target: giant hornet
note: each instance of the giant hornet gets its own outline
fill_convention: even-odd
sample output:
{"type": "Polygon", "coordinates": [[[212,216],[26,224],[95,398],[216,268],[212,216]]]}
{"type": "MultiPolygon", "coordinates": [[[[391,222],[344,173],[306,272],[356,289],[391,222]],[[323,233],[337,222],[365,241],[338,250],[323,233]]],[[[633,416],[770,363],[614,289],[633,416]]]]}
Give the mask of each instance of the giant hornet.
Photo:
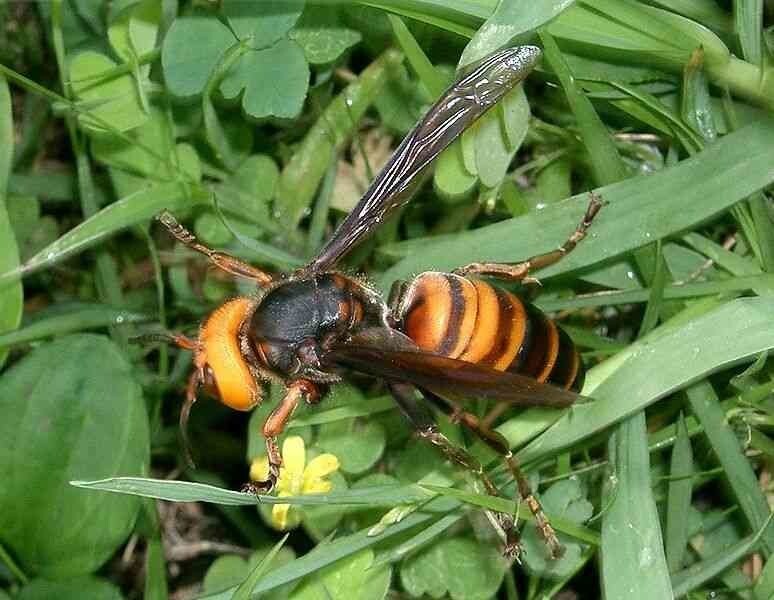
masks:
{"type": "MultiPolygon", "coordinates": [[[[425,400],[440,407],[501,455],[531,511],[553,557],[559,557],[563,549],[504,438],[461,406],[472,399],[487,399],[519,406],[567,407],[575,401],[584,374],[580,357],[567,335],[533,306],[479,278],[483,275],[525,283],[532,271],[556,263],[582,240],[602,203],[594,195],[580,225],[557,250],[508,264],[472,263],[451,273],[423,272],[407,282],[396,282],[387,301],[361,281],[334,269],[340,260],[375,229],[395,209],[405,204],[423,173],[440,152],[529,73],[541,55],[538,47],[522,46],[495,52],[451,86],[408,135],[359,201],[310,264],[289,275],[274,276],[236,258],[204,246],[166,211],[158,218],[177,240],[208,257],[215,266],[233,275],[254,281],[257,289],[253,295],[233,298],[218,308],[202,323],[197,339],[171,333],[166,339],[194,353],[194,369],[189,379],[180,419],[183,432],[199,386],[234,410],[249,410],[262,401],[264,381],[281,379],[287,388],[284,397],[262,426],[270,466],[268,480],[252,484],[251,491],[266,494],[276,485],[282,461],[277,440],[300,402],[318,403],[329,384],[339,381],[342,368],[382,378],[405,415],[420,436],[439,448],[447,457],[474,472],[489,494],[498,495],[498,490],[476,459],[442,435],[425,400]]],[[[512,519],[506,515],[495,516],[506,535],[505,552],[517,555],[520,548],[512,519]]]]}

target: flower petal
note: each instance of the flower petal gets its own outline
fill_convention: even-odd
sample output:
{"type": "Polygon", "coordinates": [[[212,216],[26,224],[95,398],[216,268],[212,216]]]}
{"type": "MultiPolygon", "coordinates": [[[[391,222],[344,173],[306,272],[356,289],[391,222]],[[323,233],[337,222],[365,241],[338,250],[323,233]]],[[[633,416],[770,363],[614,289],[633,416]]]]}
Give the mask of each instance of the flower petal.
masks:
{"type": "Polygon", "coordinates": [[[316,479],[308,482],[305,482],[303,492],[305,494],[320,494],[330,492],[333,486],[332,482],[320,479],[316,479]]]}
{"type": "Polygon", "coordinates": [[[268,478],[269,472],[269,466],[268,457],[256,457],[251,463],[249,476],[252,481],[264,481],[268,478]]]}
{"type": "Polygon", "coordinates": [[[309,463],[304,471],[304,485],[306,486],[308,481],[322,478],[338,470],[340,466],[339,460],[335,455],[328,453],[324,453],[313,458],[309,463]]]}
{"type": "Polygon", "coordinates": [[[284,441],[282,449],[283,465],[288,472],[290,477],[299,476],[303,473],[306,460],[306,456],[304,440],[299,436],[289,436],[284,441]]]}
{"type": "Polygon", "coordinates": [[[283,530],[287,528],[288,522],[288,515],[291,505],[289,504],[275,504],[272,509],[272,523],[278,528],[283,530]]]}

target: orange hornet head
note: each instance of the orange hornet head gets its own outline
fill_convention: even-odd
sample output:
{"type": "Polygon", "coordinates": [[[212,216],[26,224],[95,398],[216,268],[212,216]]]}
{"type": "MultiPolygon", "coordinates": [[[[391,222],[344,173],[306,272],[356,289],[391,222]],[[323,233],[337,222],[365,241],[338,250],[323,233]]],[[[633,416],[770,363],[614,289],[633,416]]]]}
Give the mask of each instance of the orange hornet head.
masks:
{"type": "Polygon", "coordinates": [[[189,379],[185,402],[180,413],[180,426],[187,458],[191,463],[186,429],[191,408],[196,399],[196,390],[200,384],[213,396],[227,406],[236,410],[248,411],[261,402],[263,391],[242,350],[240,331],[242,325],[252,312],[255,300],[245,297],[238,297],[227,302],[218,308],[205,320],[200,329],[198,340],[184,340],[179,337],[174,340],[179,346],[193,350],[195,370],[189,379]]]}

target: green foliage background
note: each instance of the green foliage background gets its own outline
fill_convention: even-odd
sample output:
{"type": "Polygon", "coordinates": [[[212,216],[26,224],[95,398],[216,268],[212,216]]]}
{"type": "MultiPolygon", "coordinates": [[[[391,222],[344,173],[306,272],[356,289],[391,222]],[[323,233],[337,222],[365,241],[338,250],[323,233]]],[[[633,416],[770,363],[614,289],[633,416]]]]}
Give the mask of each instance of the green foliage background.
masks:
{"type": "Polygon", "coordinates": [[[423,0],[316,3],[309,1],[56,0],[0,4],[0,524],[0,598],[363,598],[549,598],[563,592],[586,598],[740,597],[757,600],[774,597],[774,529],[769,528],[774,404],[774,241],[774,125],[774,3],[764,0],[423,0]],[[537,71],[443,153],[415,200],[347,259],[346,271],[360,272],[385,293],[394,280],[483,260],[514,261],[555,248],[574,229],[593,189],[607,201],[588,238],[565,260],[539,274],[542,284],[536,303],[565,326],[590,367],[582,393],[589,398],[564,411],[529,409],[506,413],[498,428],[516,450],[568,551],[551,562],[495,456],[444,419],[443,431],[487,464],[504,491],[503,499],[484,495],[470,478],[412,436],[382,386],[358,375],[333,388],[323,404],[298,411],[286,433],[303,436],[309,456],[330,451],[342,462],[329,494],[290,498],[301,524],[285,538],[270,525],[271,498],[234,493],[263,449],[260,425],[282,392],[277,386],[248,419],[202,398],[191,421],[198,470],[186,468],[177,439],[177,417],[191,355],[162,345],[130,343],[138,335],[169,330],[193,333],[212,307],[251,287],[209,269],[203,258],[173,244],[151,219],[167,208],[204,241],[272,271],[290,271],[313,257],[400,139],[462,68],[504,45],[535,42],[545,52],[537,71]],[[507,563],[484,509],[515,513],[523,524],[523,565],[507,563]]]}

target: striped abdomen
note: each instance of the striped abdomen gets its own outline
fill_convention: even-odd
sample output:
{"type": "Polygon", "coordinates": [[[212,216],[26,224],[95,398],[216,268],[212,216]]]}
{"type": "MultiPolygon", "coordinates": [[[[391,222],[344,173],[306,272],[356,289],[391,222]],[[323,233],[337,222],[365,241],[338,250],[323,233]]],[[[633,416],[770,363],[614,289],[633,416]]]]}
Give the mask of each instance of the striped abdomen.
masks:
{"type": "Polygon", "coordinates": [[[539,381],[578,391],[583,381],[583,369],[579,354],[567,335],[537,309],[521,301],[516,295],[493,286],[484,281],[447,273],[427,272],[421,274],[410,283],[402,299],[399,311],[403,330],[421,349],[449,357],[489,366],[501,371],[510,371],[529,376],[539,381]]]}

